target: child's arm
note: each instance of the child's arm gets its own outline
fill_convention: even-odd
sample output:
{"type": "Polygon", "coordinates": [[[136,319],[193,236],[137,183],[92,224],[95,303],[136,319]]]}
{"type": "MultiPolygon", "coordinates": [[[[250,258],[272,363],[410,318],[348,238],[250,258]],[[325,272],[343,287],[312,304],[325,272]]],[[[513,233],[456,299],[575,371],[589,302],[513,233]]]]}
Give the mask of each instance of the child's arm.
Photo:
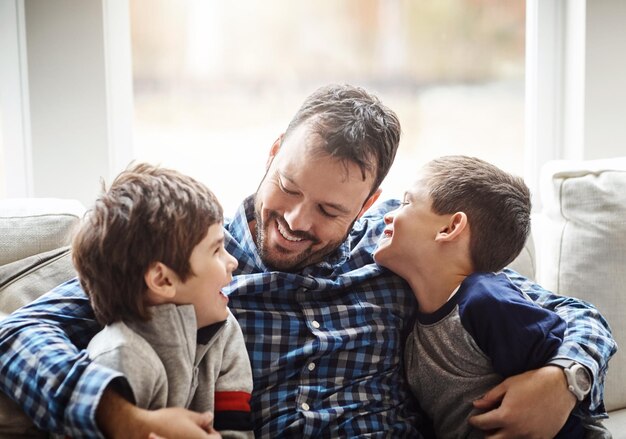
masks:
{"type": "Polygon", "coordinates": [[[249,358],[241,329],[233,315],[230,312],[223,336],[223,353],[220,371],[215,384],[215,392],[214,425],[224,438],[254,438],[250,406],[250,398],[253,386],[252,375],[249,358]]]}
{"type": "MultiPolygon", "coordinates": [[[[557,297],[545,291],[539,296],[550,296],[557,305],[552,307],[569,321],[565,334],[564,342],[542,363],[540,368],[512,376],[486,394],[484,398],[475,402],[475,407],[490,411],[470,418],[470,424],[484,430],[495,430],[504,435],[515,433],[520,434],[524,433],[530,436],[552,436],[560,430],[575,406],[576,398],[567,388],[565,377],[561,369],[550,365],[550,361],[568,344],[574,344],[579,349],[583,350],[583,343],[589,343],[594,333],[594,328],[598,328],[600,334],[605,334],[609,344],[593,348],[591,357],[585,353],[584,357],[593,359],[595,354],[600,363],[606,363],[613,353],[614,345],[604,321],[593,307],[574,299],[557,297]],[[579,346],[568,333],[576,315],[583,319],[576,322],[577,332],[583,337],[578,339],[579,346]],[[599,316],[600,320],[589,327],[589,320],[593,320],[592,315],[599,316]],[[560,311],[558,306],[565,306],[560,311]],[[576,310],[582,311],[579,315],[576,310]]],[[[581,411],[581,416],[602,416],[604,409],[600,395],[600,403],[594,412],[589,411],[589,397],[576,408],[581,411]]],[[[494,321],[504,325],[511,322],[502,320],[505,316],[518,315],[512,310],[507,312],[490,313],[497,316],[494,321]]],[[[532,327],[531,334],[535,332],[535,337],[539,337],[541,332],[532,327]]],[[[583,364],[581,357],[575,355],[573,359],[583,364]]],[[[602,382],[595,381],[594,385],[602,389],[602,382]]],[[[533,289],[542,290],[538,285],[530,283],[533,289]]],[[[532,325],[532,319],[524,319],[528,322],[532,325]]],[[[506,367],[500,361],[499,368],[506,367]]],[[[520,346],[513,343],[514,349],[520,346]]],[[[548,308],[540,311],[550,312],[548,308]]]]}
{"type": "Polygon", "coordinates": [[[544,366],[553,356],[562,343],[566,327],[565,323],[555,312],[541,308],[523,296],[503,275],[495,276],[487,275],[474,283],[471,290],[459,304],[459,311],[463,325],[486,356],[490,358],[494,372],[505,378],[544,366]]]}
{"type": "Polygon", "coordinates": [[[612,336],[607,322],[594,306],[579,299],[554,294],[508,268],[505,272],[512,282],[540,306],[548,310],[552,310],[565,320],[567,325],[563,342],[552,358],[547,361],[546,366],[551,361],[557,359],[568,359],[573,360],[586,367],[591,374],[592,384],[590,395],[576,408],[585,416],[597,417],[605,414],[603,399],[605,378],[609,360],[616,351],[617,346],[612,336]]]}
{"type": "Polygon", "coordinates": [[[120,394],[140,408],[149,409],[159,409],[167,406],[168,389],[166,372],[160,359],[148,343],[121,323],[117,323],[106,327],[93,338],[88,347],[89,355],[93,362],[123,374],[128,381],[129,386],[117,389],[120,394]]]}

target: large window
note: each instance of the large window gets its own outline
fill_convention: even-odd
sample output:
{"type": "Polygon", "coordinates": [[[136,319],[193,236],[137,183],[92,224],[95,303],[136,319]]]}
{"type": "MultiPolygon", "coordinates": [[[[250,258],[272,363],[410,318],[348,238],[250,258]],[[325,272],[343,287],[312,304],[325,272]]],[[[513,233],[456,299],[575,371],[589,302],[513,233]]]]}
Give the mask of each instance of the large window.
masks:
{"type": "Polygon", "coordinates": [[[205,182],[220,198],[229,216],[244,197],[254,192],[261,179],[269,147],[286,126],[306,96],[321,85],[336,82],[360,85],[376,94],[399,114],[404,133],[396,162],[383,186],[386,196],[399,196],[421,163],[442,154],[465,154],[479,156],[521,176],[524,171],[524,2],[495,0],[317,0],[279,0],[226,2],[215,0],[131,0],[131,15],[135,105],[134,138],[136,158],[177,168],[205,182]]]}

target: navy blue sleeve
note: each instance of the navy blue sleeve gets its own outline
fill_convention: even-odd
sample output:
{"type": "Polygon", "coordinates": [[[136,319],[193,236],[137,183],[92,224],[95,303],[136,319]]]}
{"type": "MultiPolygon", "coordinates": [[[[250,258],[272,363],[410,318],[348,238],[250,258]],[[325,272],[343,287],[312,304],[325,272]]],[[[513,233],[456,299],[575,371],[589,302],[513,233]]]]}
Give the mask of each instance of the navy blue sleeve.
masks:
{"type": "Polygon", "coordinates": [[[512,376],[545,365],[562,343],[566,326],[565,322],[556,313],[542,308],[526,298],[503,274],[496,275],[489,273],[471,275],[465,280],[459,292],[459,312],[463,326],[473,338],[479,347],[492,361],[494,371],[504,377],[512,376]]]}

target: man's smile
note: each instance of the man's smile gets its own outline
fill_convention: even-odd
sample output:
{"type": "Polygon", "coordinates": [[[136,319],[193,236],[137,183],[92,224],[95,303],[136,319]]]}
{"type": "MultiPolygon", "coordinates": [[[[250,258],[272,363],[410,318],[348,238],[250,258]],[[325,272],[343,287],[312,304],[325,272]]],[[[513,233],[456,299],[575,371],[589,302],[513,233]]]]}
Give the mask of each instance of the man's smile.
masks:
{"type": "Polygon", "coordinates": [[[296,242],[302,241],[303,239],[304,238],[297,237],[288,232],[286,228],[277,220],[277,228],[282,237],[289,241],[296,242]]]}
{"type": "Polygon", "coordinates": [[[273,215],[271,221],[275,224],[272,228],[274,232],[273,241],[276,246],[283,251],[294,252],[301,252],[315,245],[318,241],[305,232],[296,232],[291,230],[286,222],[280,217],[273,215]]]}

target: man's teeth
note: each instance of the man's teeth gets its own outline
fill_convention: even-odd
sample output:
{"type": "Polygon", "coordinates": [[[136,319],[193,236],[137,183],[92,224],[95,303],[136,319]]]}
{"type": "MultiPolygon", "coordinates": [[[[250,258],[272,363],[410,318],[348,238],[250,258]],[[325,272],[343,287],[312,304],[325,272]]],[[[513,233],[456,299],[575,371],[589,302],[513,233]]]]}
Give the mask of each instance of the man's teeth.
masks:
{"type": "Polygon", "coordinates": [[[277,222],[278,231],[280,232],[281,236],[282,236],[287,240],[293,242],[297,242],[302,241],[302,238],[292,237],[294,236],[289,235],[287,231],[283,228],[279,222],[277,222]]]}

